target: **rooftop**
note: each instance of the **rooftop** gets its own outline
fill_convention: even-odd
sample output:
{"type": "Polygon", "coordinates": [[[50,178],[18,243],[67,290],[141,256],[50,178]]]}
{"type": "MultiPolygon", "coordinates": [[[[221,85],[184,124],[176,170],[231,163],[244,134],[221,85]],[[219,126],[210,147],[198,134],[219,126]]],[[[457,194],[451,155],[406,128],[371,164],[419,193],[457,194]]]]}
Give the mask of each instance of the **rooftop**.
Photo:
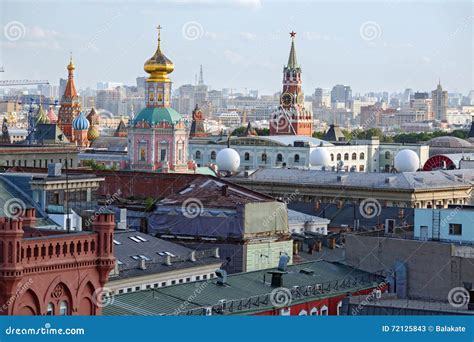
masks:
{"type": "MultiPolygon", "coordinates": [[[[210,280],[183,284],[118,295],[114,297],[113,303],[103,309],[103,315],[206,315],[206,308],[212,308],[212,315],[252,314],[260,311],[271,310],[273,306],[270,300],[270,293],[275,289],[270,286],[271,277],[268,273],[277,269],[269,269],[251,272],[228,275],[226,285],[219,285],[216,278],[210,280]]],[[[380,276],[344,265],[320,260],[287,266],[287,273],[283,275],[283,286],[290,290],[292,294],[292,304],[343,294],[371,288],[378,285],[384,279],[380,276]]]]}
{"type": "Polygon", "coordinates": [[[200,204],[206,207],[225,208],[234,208],[240,204],[259,202],[265,202],[276,201],[271,197],[260,193],[235,184],[212,177],[201,177],[193,180],[185,187],[175,193],[168,196],[159,202],[159,205],[166,206],[180,206],[191,198],[199,200],[200,204]]]}
{"type": "Polygon", "coordinates": [[[193,267],[201,265],[216,264],[216,269],[222,262],[220,259],[215,257],[215,249],[196,252],[194,254],[196,260],[192,262],[190,257],[193,250],[189,248],[154,237],[150,235],[131,230],[116,230],[114,233],[114,254],[117,260],[119,272],[118,276],[111,277],[110,282],[114,280],[139,276],[193,267]],[[146,269],[139,268],[141,260],[145,260],[146,269]],[[165,264],[167,257],[170,265],[165,264]]]}
{"type": "Polygon", "coordinates": [[[269,183],[278,183],[297,184],[300,186],[346,187],[378,189],[405,190],[422,190],[452,188],[469,187],[474,180],[474,170],[469,169],[455,170],[443,170],[419,172],[385,173],[339,172],[302,169],[264,168],[251,173],[249,171],[241,172],[232,178],[235,182],[250,183],[258,182],[269,183]],[[247,172],[248,176],[244,177],[247,172]]]}

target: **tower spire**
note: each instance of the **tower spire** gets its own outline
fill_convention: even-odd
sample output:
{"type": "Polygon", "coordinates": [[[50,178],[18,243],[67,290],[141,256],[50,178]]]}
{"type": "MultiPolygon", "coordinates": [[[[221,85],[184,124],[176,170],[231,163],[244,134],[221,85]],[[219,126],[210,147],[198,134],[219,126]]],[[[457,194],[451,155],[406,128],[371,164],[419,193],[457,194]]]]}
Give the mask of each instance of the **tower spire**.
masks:
{"type": "Polygon", "coordinates": [[[158,34],[158,44],[157,51],[160,51],[161,37],[161,32],[162,26],[160,25],[157,26],[158,34]]]}
{"type": "Polygon", "coordinates": [[[199,85],[203,85],[204,84],[203,75],[203,70],[202,65],[201,63],[200,68],[199,81],[199,85]]]}
{"type": "Polygon", "coordinates": [[[289,56],[288,63],[287,67],[290,69],[295,69],[298,67],[296,55],[294,40],[295,40],[296,32],[292,31],[290,34],[291,39],[292,39],[290,52],[289,56]]]}

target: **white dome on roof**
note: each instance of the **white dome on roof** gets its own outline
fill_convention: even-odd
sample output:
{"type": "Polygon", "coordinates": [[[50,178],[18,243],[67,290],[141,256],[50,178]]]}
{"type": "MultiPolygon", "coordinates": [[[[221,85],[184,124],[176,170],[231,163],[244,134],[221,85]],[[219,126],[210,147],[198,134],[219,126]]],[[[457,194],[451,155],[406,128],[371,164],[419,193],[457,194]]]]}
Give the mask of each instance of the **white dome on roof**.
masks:
{"type": "Polygon", "coordinates": [[[398,172],[414,172],[420,168],[420,161],[419,157],[416,152],[408,149],[404,149],[397,153],[395,157],[395,167],[398,172]]]}
{"type": "Polygon", "coordinates": [[[237,171],[240,165],[240,157],[237,151],[231,148],[226,148],[218,152],[216,159],[216,163],[218,167],[219,170],[226,171],[234,172],[237,171]]]}
{"type": "Polygon", "coordinates": [[[313,166],[329,166],[331,162],[331,160],[330,153],[324,148],[316,148],[311,152],[310,157],[310,164],[313,166]]]}

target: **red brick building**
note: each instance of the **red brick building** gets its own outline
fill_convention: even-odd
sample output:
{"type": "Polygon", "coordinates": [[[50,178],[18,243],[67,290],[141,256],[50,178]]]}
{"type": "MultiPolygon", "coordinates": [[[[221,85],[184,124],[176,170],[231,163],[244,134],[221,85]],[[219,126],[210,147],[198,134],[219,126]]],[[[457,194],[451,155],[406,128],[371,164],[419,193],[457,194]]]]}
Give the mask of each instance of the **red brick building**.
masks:
{"type": "Polygon", "coordinates": [[[0,315],[96,315],[101,314],[103,288],[114,265],[113,247],[114,215],[107,213],[99,215],[92,226],[92,231],[84,231],[76,233],[35,229],[35,209],[26,209],[24,217],[19,219],[0,217],[0,315]]]}

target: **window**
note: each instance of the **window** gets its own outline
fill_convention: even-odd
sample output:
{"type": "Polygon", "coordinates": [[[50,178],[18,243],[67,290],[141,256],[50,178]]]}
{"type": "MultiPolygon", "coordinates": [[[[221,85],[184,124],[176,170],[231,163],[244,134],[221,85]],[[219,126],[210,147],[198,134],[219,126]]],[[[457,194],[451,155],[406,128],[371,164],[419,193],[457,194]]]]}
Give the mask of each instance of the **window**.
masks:
{"type": "Polygon", "coordinates": [[[330,154],[331,160],[332,161],[334,161],[334,154],[330,154]]]}
{"type": "Polygon", "coordinates": [[[130,293],[128,292],[132,292],[132,288],[127,288],[127,292],[130,293]]]}
{"type": "Polygon", "coordinates": [[[359,167],[359,171],[362,172],[364,172],[365,168],[364,165],[360,165],[359,167]]]}
{"type": "Polygon", "coordinates": [[[327,306],[323,306],[320,311],[321,316],[328,315],[328,308],[327,306]]]}
{"type": "Polygon", "coordinates": [[[157,283],[156,282],[153,286],[154,288],[158,288],[159,284],[157,283]]]}
{"type": "Polygon", "coordinates": [[[450,223],[449,226],[449,235],[462,235],[462,224],[450,223]]]}
{"type": "Polygon", "coordinates": [[[200,276],[196,276],[196,281],[199,281],[200,280],[200,276]]]}
{"type": "Polygon", "coordinates": [[[122,289],[121,289],[117,292],[120,294],[121,294],[125,291],[122,289]]]}
{"type": "Polygon", "coordinates": [[[176,284],[176,280],[172,280],[171,283],[171,285],[175,285],[176,284]]]}
{"type": "Polygon", "coordinates": [[[290,308],[283,308],[281,309],[280,310],[280,315],[283,316],[290,316],[291,314],[290,308]]]}
{"type": "Polygon", "coordinates": [[[160,161],[166,161],[167,159],[167,153],[166,149],[161,149],[160,154],[160,161]]]}
{"type": "Polygon", "coordinates": [[[151,287],[152,286],[148,284],[147,286],[146,284],[146,289],[150,289],[151,287]]]}
{"type": "Polygon", "coordinates": [[[353,160],[357,160],[357,155],[354,151],[354,153],[352,153],[351,159],[353,160]]]}
{"type": "Polygon", "coordinates": [[[340,315],[341,314],[342,302],[341,300],[337,305],[337,315],[340,315]]]}
{"type": "Polygon", "coordinates": [[[307,316],[307,311],[306,310],[302,310],[299,312],[299,316],[307,316]]]}
{"type": "Polygon", "coordinates": [[[214,151],[211,152],[211,158],[210,156],[211,160],[215,160],[216,158],[216,152],[214,151]]]}
{"type": "Polygon", "coordinates": [[[282,154],[278,153],[280,154],[277,154],[277,162],[282,162],[283,161],[283,157],[282,154]]]}
{"type": "Polygon", "coordinates": [[[294,159],[294,161],[295,163],[299,163],[300,159],[300,158],[299,154],[295,154],[294,159]]]}
{"type": "Polygon", "coordinates": [[[386,151],[385,154],[385,159],[391,159],[391,155],[390,151],[386,151]]]}
{"type": "Polygon", "coordinates": [[[261,157],[263,163],[264,161],[266,164],[267,160],[267,154],[265,153],[263,153],[261,157]]]}
{"type": "Polygon", "coordinates": [[[191,279],[189,276],[187,279],[186,277],[186,282],[190,282],[191,280],[191,279]]]}
{"type": "Polygon", "coordinates": [[[361,160],[364,160],[365,159],[365,155],[362,151],[359,156],[360,161],[361,160]]]}
{"type": "Polygon", "coordinates": [[[47,310],[46,316],[47,315],[49,316],[54,315],[54,305],[52,303],[48,303],[47,310]]]}
{"type": "Polygon", "coordinates": [[[336,158],[339,162],[341,159],[341,155],[342,154],[338,153],[336,158]]]}
{"type": "Polygon", "coordinates": [[[140,286],[136,286],[135,289],[135,291],[140,291],[140,286]]]}
{"type": "Polygon", "coordinates": [[[349,160],[349,155],[350,154],[346,153],[344,155],[344,160],[347,161],[349,160]]]}
{"type": "Polygon", "coordinates": [[[62,315],[68,315],[68,305],[66,301],[62,301],[61,303],[60,301],[59,310],[59,314],[62,315]]]}
{"type": "Polygon", "coordinates": [[[318,309],[315,307],[313,307],[310,312],[310,315],[318,315],[318,309]]]}
{"type": "Polygon", "coordinates": [[[162,282],[161,285],[163,287],[167,286],[166,285],[166,282],[162,282]]]}
{"type": "Polygon", "coordinates": [[[179,279],[179,283],[181,284],[185,281],[183,279],[179,279]]]}
{"type": "Polygon", "coordinates": [[[201,159],[201,152],[200,151],[196,151],[195,155],[195,159],[201,159]]]}
{"type": "Polygon", "coordinates": [[[204,274],[202,278],[204,279],[202,280],[205,280],[207,279],[207,274],[206,274],[205,275],[204,274]]]}
{"type": "Polygon", "coordinates": [[[246,161],[250,160],[250,155],[247,151],[244,155],[244,160],[246,160],[246,161]]]}

